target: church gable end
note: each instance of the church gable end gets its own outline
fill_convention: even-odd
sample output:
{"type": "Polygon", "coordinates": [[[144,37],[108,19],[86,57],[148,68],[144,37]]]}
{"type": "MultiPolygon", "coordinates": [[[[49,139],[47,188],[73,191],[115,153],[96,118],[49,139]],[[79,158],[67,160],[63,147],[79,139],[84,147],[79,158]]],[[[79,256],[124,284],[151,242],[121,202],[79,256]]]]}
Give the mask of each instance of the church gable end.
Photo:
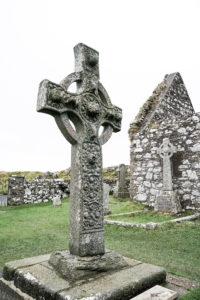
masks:
{"type": "Polygon", "coordinates": [[[183,81],[179,73],[175,73],[164,77],[164,81],[157,88],[145,104],[133,123],[130,126],[129,134],[131,143],[130,148],[130,198],[134,201],[140,202],[150,206],[156,207],[155,203],[165,189],[163,185],[164,179],[163,175],[164,171],[163,160],[159,154],[159,150],[162,145],[164,140],[168,139],[176,149],[170,159],[171,167],[171,178],[172,190],[179,201],[182,209],[189,209],[200,210],[200,117],[200,113],[195,113],[183,81]]]}
{"type": "Polygon", "coordinates": [[[157,87],[153,92],[152,96],[146,101],[133,122],[130,126],[129,133],[131,141],[132,139],[132,135],[137,132],[143,130],[147,128],[154,128],[158,127],[160,123],[170,121],[170,123],[172,119],[180,120],[178,119],[186,118],[194,114],[194,109],[183,81],[181,75],[178,73],[173,73],[169,75],[166,75],[164,79],[157,87]]]}

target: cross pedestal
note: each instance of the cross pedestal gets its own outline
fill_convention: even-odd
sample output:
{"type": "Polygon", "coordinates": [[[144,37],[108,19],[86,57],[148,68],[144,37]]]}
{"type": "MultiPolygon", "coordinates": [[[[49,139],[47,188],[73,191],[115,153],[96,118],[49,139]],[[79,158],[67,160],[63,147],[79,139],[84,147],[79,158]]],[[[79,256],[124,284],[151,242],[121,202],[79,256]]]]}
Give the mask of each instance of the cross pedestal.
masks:
{"type": "Polygon", "coordinates": [[[163,138],[163,142],[158,150],[158,153],[163,160],[163,187],[156,199],[155,205],[154,208],[155,211],[159,211],[173,213],[177,213],[182,210],[181,209],[180,202],[177,195],[175,191],[173,191],[172,184],[172,172],[171,163],[170,159],[177,151],[176,147],[171,144],[168,138],[163,138]]]}

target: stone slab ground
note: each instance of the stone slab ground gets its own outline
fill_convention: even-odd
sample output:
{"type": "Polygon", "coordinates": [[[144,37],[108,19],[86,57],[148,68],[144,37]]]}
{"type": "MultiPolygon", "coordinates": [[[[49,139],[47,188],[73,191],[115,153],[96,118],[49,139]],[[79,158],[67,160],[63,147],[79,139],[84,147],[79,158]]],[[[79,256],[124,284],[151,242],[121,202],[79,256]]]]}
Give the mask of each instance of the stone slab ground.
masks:
{"type": "Polygon", "coordinates": [[[34,299],[43,300],[62,300],[66,299],[70,300],[81,299],[95,300],[100,299],[118,300],[129,299],[152,287],[157,284],[165,283],[166,273],[163,268],[148,264],[143,263],[132,259],[125,258],[129,265],[129,266],[117,271],[102,272],[85,280],[80,280],[72,283],[58,276],[48,262],[50,255],[43,255],[41,256],[25,259],[7,263],[4,268],[3,276],[0,280],[0,300],[30,300],[34,299]]]}

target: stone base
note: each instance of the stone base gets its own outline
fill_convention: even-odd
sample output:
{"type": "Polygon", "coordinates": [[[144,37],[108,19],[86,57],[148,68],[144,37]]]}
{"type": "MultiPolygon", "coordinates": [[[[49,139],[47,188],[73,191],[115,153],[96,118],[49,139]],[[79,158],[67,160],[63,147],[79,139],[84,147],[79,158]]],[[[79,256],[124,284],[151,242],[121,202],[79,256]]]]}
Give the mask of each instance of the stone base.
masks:
{"type": "Polygon", "coordinates": [[[111,210],[107,209],[105,210],[104,211],[104,216],[106,216],[112,214],[111,210]]]}
{"type": "Polygon", "coordinates": [[[175,191],[161,191],[159,195],[156,198],[155,204],[154,207],[154,211],[159,212],[163,212],[171,214],[176,214],[182,211],[180,201],[175,191]]]}
{"type": "Polygon", "coordinates": [[[127,300],[134,296],[155,285],[165,282],[166,274],[165,270],[163,268],[143,263],[123,257],[127,264],[127,266],[119,270],[114,270],[112,269],[105,272],[103,268],[100,272],[95,272],[85,280],[78,280],[74,282],[64,279],[59,275],[49,263],[50,254],[6,263],[3,273],[3,278],[0,279],[0,300],[30,300],[34,299],[41,300],[62,300],[66,299],[71,300],[79,299],[98,300],[102,299],[117,300],[127,300]]]}
{"type": "Polygon", "coordinates": [[[127,262],[122,255],[119,254],[114,251],[106,250],[105,255],[99,255],[83,257],[72,255],[67,251],[57,251],[52,253],[49,260],[49,264],[54,267],[57,273],[63,278],[70,281],[75,281],[84,279],[85,280],[88,278],[93,277],[101,272],[105,272],[114,270],[118,270],[128,266],[127,262]]]}

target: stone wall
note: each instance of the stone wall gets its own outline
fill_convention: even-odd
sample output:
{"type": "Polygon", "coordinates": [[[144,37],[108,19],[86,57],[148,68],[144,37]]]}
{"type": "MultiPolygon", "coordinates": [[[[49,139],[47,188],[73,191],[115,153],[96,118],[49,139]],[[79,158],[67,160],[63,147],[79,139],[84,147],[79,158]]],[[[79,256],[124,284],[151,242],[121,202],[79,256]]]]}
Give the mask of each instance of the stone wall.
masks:
{"type": "Polygon", "coordinates": [[[189,209],[200,209],[200,164],[199,160],[200,150],[200,114],[195,114],[193,106],[181,76],[179,73],[167,74],[164,79],[153,92],[152,96],[146,101],[133,122],[130,124],[129,135],[131,143],[130,155],[131,159],[130,164],[130,197],[134,200],[153,206],[156,198],[163,185],[162,164],[162,160],[157,152],[158,149],[162,143],[164,138],[168,138],[178,151],[171,158],[173,174],[172,173],[173,188],[178,194],[181,202],[182,208],[189,209]]]}
{"type": "Polygon", "coordinates": [[[8,184],[8,197],[7,201],[8,205],[17,205],[23,203],[24,203],[24,176],[11,175],[13,176],[9,177],[8,184]]]}
{"type": "MultiPolygon", "coordinates": [[[[61,179],[41,179],[25,180],[24,176],[13,175],[9,177],[8,200],[8,205],[17,205],[25,203],[36,203],[52,201],[55,196],[59,196],[62,198],[67,197],[70,193],[70,180],[68,179],[65,180],[61,179]]],[[[113,194],[115,188],[117,183],[117,178],[105,178],[102,180],[110,186],[110,194],[113,194]]],[[[130,179],[127,179],[127,186],[129,187],[130,183],[130,179]]]]}
{"type": "Polygon", "coordinates": [[[55,179],[35,179],[33,180],[25,180],[24,185],[24,203],[36,203],[52,201],[55,196],[59,196],[62,198],[67,197],[69,194],[69,189],[70,182],[69,180],[55,179]]]}
{"type": "Polygon", "coordinates": [[[162,160],[157,152],[157,150],[165,137],[169,138],[172,144],[177,147],[177,152],[171,157],[173,174],[173,188],[178,194],[183,208],[199,210],[200,208],[200,126],[200,112],[183,120],[174,120],[170,122],[161,122],[157,128],[148,128],[148,130],[142,130],[133,134],[131,140],[131,146],[130,193],[133,200],[141,202],[150,206],[154,206],[156,196],[162,188],[162,160]]]}
{"type": "Polygon", "coordinates": [[[70,182],[69,180],[55,179],[41,179],[25,180],[23,176],[19,176],[13,175],[9,177],[8,194],[8,205],[17,205],[25,203],[36,203],[52,201],[55,196],[60,196],[61,198],[65,197],[69,195],[69,188],[70,182]]]}

